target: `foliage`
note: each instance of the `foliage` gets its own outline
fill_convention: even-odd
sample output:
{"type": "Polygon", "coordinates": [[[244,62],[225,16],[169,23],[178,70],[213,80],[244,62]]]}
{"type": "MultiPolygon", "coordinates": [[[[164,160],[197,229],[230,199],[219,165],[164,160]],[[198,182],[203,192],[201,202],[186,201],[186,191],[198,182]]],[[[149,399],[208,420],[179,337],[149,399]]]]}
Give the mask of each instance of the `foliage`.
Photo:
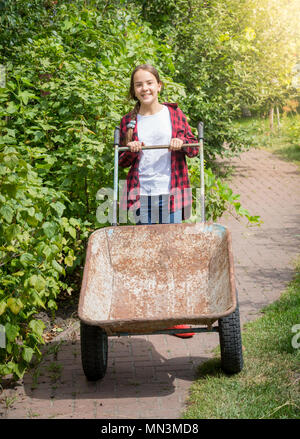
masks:
{"type": "Polygon", "coordinates": [[[296,119],[296,117],[291,118],[288,122],[286,132],[287,130],[287,135],[289,139],[291,144],[297,146],[299,151],[300,149],[300,118],[299,115],[296,119]]]}
{"type": "Polygon", "coordinates": [[[276,116],[276,122],[273,131],[270,130],[268,120],[256,117],[246,118],[235,121],[236,128],[243,132],[246,139],[252,147],[263,147],[285,159],[294,163],[299,166],[300,164],[300,116],[297,114],[291,114],[283,113],[278,120],[276,116]]]}
{"type": "MultiPolygon", "coordinates": [[[[246,218],[249,224],[260,224],[261,220],[259,216],[251,215],[249,211],[242,206],[239,200],[240,196],[239,194],[234,194],[231,188],[220,178],[213,173],[212,169],[208,167],[205,171],[204,175],[205,195],[205,218],[209,220],[216,221],[226,211],[234,213],[237,218],[246,218]]],[[[190,176],[191,186],[199,190],[193,193],[193,207],[191,221],[202,219],[198,217],[200,210],[199,202],[200,194],[199,182],[200,180],[200,159],[198,158],[189,159],[190,165],[190,176]]]]}
{"type": "Polygon", "coordinates": [[[206,151],[207,159],[215,158],[216,153],[226,155],[240,151],[245,145],[245,140],[239,131],[235,130],[231,120],[240,115],[243,108],[249,108],[253,111],[267,112],[274,104],[282,106],[288,96],[298,95],[292,83],[294,67],[300,54],[300,29],[298,24],[300,19],[300,10],[298,0],[217,0],[159,0],[155,2],[149,2],[145,0],[128,0],[128,2],[140,5],[140,12],[144,19],[149,21],[154,31],[173,51],[176,70],[173,75],[174,80],[181,82],[186,86],[187,92],[186,110],[195,124],[200,118],[206,124],[206,151]],[[224,144],[231,147],[223,149],[224,144]]]}
{"type": "MultiPolygon", "coordinates": [[[[1,17],[1,45],[2,63],[5,67],[6,81],[5,87],[0,89],[1,134],[0,159],[1,196],[0,202],[1,235],[0,246],[0,322],[5,328],[7,340],[6,350],[0,349],[0,375],[13,373],[15,377],[21,377],[34,354],[39,355],[38,345],[43,342],[43,323],[33,317],[41,309],[56,309],[56,299],[60,291],[65,290],[71,294],[70,284],[62,278],[80,267],[84,257],[85,243],[90,231],[100,226],[96,220],[96,192],[101,187],[111,186],[113,165],[112,146],[113,129],[130,105],[126,98],[132,64],[149,61],[158,64],[169,61],[167,52],[159,49],[159,43],[153,38],[151,29],[133,21],[125,10],[109,7],[101,11],[94,8],[86,8],[84,1],[62,3],[54,8],[56,2],[46,2],[44,9],[39,1],[5,1],[5,13],[1,17]]],[[[175,100],[185,91],[167,77],[169,95],[175,100]]]]}
{"type": "Polygon", "coordinates": [[[0,302],[0,323],[4,326],[7,338],[6,351],[0,350],[1,357],[0,374],[5,375],[11,373],[18,377],[22,376],[34,353],[39,354],[38,344],[43,343],[42,335],[44,327],[43,321],[34,319],[34,315],[40,308],[57,309],[55,300],[61,290],[69,290],[68,285],[59,278],[65,274],[67,267],[73,266],[76,251],[80,242],[78,232],[81,226],[81,221],[74,218],[66,218],[63,214],[65,209],[66,197],[62,192],[43,185],[41,179],[30,164],[24,160],[12,131],[1,138],[0,169],[1,180],[0,213],[1,222],[0,231],[0,273],[1,279],[0,302]],[[12,146],[4,145],[11,142],[12,146]]]}

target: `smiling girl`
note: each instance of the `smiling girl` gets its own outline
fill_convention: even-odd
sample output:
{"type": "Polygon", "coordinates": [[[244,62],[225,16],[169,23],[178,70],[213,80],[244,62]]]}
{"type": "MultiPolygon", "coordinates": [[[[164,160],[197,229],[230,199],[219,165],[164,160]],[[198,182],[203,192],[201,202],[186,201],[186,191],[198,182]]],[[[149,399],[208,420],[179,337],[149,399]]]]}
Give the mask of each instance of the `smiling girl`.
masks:
{"type": "Polygon", "coordinates": [[[183,143],[195,143],[196,139],[192,132],[185,116],[176,103],[160,103],[158,97],[163,88],[163,84],[156,69],[147,63],[136,67],[132,73],[129,92],[130,97],[135,100],[136,104],[132,111],[122,118],[120,126],[120,142],[122,146],[127,146],[131,149],[120,154],[118,163],[122,167],[130,167],[127,177],[127,187],[120,206],[123,209],[128,209],[133,212],[136,224],[179,223],[189,217],[192,199],[186,161],[186,156],[193,157],[198,154],[198,148],[182,148],[183,143]],[[170,145],[168,149],[141,150],[143,145],[170,145]]]}
{"type": "MultiPolygon", "coordinates": [[[[180,223],[189,216],[192,199],[185,155],[192,157],[198,154],[199,148],[188,147],[184,150],[181,146],[185,143],[195,143],[196,139],[191,130],[183,113],[175,103],[160,103],[158,97],[163,88],[163,84],[156,69],[152,65],[145,64],[137,67],[132,71],[129,94],[131,98],[137,101],[133,110],[122,118],[120,126],[120,142],[122,146],[127,146],[131,149],[120,154],[119,159],[119,166],[130,168],[127,178],[127,185],[120,208],[133,210],[136,224],[175,223],[180,223]],[[144,145],[169,145],[169,149],[159,149],[141,150],[144,145]]],[[[173,334],[182,338],[192,337],[194,333],[173,334]]],[[[175,325],[175,329],[187,329],[189,325],[175,325]]]]}

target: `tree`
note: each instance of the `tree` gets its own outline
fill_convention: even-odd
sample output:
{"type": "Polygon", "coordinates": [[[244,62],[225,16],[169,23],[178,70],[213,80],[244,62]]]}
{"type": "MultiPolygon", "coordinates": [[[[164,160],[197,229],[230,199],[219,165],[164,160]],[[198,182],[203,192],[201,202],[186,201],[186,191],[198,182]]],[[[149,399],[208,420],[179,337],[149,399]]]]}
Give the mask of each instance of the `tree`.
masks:
{"type": "Polygon", "coordinates": [[[194,121],[200,118],[205,121],[207,135],[206,148],[209,157],[214,157],[216,153],[229,153],[221,146],[230,143],[230,152],[238,151],[243,143],[241,138],[231,125],[232,118],[240,115],[242,105],[256,111],[264,112],[277,105],[281,105],[295,90],[292,85],[292,70],[299,54],[300,29],[298,24],[300,20],[299,0],[188,0],[160,0],[156,2],[150,2],[143,0],[137,0],[133,3],[140,5],[140,12],[144,19],[150,22],[155,33],[167,46],[172,48],[176,70],[173,75],[175,81],[183,83],[187,91],[186,109],[194,121]]]}

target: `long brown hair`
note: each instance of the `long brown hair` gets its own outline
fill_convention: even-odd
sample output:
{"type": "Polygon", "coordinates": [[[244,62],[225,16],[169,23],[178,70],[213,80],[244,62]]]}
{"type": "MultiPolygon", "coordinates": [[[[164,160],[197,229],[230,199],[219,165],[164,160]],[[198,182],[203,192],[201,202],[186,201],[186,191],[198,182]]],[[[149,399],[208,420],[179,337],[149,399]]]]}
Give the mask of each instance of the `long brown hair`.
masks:
{"type": "MultiPolygon", "coordinates": [[[[145,70],[153,74],[159,84],[161,84],[161,92],[163,89],[163,84],[161,80],[160,79],[158,71],[152,65],[148,64],[144,64],[137,66],[133,71],[131,75],[130,86],[128,96],[129,98],[134,100],[137,101],[132,111],[131,112],[131,121],[134,121],[134,125],[135,124],[140,107],[140,103],[135,95],[134,86],[134,77],[135,73],[139,70],[145,70]]],[[[134,127],[130,126],[127,130],[126,135],[126,146],[132,140],[134,127]]]]}

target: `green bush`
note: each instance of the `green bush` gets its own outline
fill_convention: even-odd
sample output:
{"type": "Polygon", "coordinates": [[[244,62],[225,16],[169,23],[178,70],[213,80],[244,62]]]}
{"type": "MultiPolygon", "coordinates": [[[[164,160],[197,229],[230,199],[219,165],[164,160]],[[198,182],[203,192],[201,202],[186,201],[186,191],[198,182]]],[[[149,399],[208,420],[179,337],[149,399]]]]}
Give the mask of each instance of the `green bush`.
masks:
{"type": "MultiPolygon", "coordinates": [[[[244,217],[248,222],[248,224],[260,224],[261,220],[259,216],[251,215],[249,211],[242,206],[239,200],[240,196],[239,194],[234,194],[231,188],[220,178],[214,174],[211,168],[207,168],[204,172],[205,198],[205,216],[206,220],[217,221],[225,211],[230,211],[238,217],[244,217]]],[[[198,191],[193,191],[193,204],[192,215],[190,221],[199,221],[200,205],[199,206],[200,196],[200,161],[199,157],[188,160],[190,169],[190,179],[192,188],[198,188],[198,191]]]]}
{"type": "MultiPolygon", "coordinates": [[[[168,54],[162,59],[158,44],[149,28],[133,21],[128,13],[121,9],[110,7],[105,11],[85,7],[85,1],[67,2],[54,9],[49,1],[44,9],[39,2],[7,1],[5,13],[1,17],[1,53],[6,75],[6,86],[0,89],[0,172],[1,185],[0,206],[1,233],[0,238],[0,324],[4,326],[7,339],[6,349],[0,349],[0,375],[13,374],[17,379],[22,376],[34,354],[39,355],[39,346],[43,341],[43,322],[34,318],[41,309],[57,310],[56,298],[62,290],[71,291],[66,275],[77,269],[83,261],[86,240],[91,230],[103,226],[96,221],[96,194],[99,188],[112,185],[113,154],[112,141],[114,128],[131,105],[126,98],[130,72],[134,64],[148,61],[158,64],[168,62],[168,54]]],[[[183,93],[183,88],[167,78],[169,92],[175,100],[183,93]]]]}
{"type": "Polygon", "coordinates": [[[290,118],[290,120],[285,120],[286,128],[286,134],[291,144],[294,145],[298,146],[300,149],[300,117],[299,114],[296,118],[296,116],[290,118]]]}
{"type": "Polygon", "coordinates": [[[143,0],[124,0],[130,7],[138,5],[137,9],[141,16],[150,23],[154,32],[166,46],[172,48],[175,70],[170,72],[174,80],[185,85],[187,92],[187,97],[184,108],[194,124],[200,119],[205,122],[206,159],[213,160],[217,154],[226,156],[239,153],[248,144],[240,131],[235,129],[233,119],[241,116],[242,108],[257,112],[268,114],[271,108],[277,106],[281,109],[289,96],[299,96],[295,88],[295,66],[299,57],[300,30],[299,26],[300,12],[298,0],[246,0],[242,1],[238,0],[158,0],[154,2],[143,0]]]}
{"type": "Polygon", "coordinates": [[[76,252],[78,248],[82,224],[80,220],[70,217],[63,216],[65,205],[68,201],[62,191],[45,186],[41,179],[31,165],[24,160],[11,132],[1,137],[0,168],[1,187],[0,204],[0,275],[1,279],[0,300],[0,322],[5,328],[7,340],[6,350],[0,349],[0,376],[12,373],[17,377],[22,376],[34,353],[39,354],[38,346],[43,342],[42,334],[44,327],[43,322],[34,319],[34,314],[38,312],[41,308],[55,310],[57,306],[55,300],[61,290],[68,290],[68,285],[61,280],[61,275],[65,275],[67,267],[73,266],[76,252]],[[4,144],[9,142],[11,146],[4,144]]]}

